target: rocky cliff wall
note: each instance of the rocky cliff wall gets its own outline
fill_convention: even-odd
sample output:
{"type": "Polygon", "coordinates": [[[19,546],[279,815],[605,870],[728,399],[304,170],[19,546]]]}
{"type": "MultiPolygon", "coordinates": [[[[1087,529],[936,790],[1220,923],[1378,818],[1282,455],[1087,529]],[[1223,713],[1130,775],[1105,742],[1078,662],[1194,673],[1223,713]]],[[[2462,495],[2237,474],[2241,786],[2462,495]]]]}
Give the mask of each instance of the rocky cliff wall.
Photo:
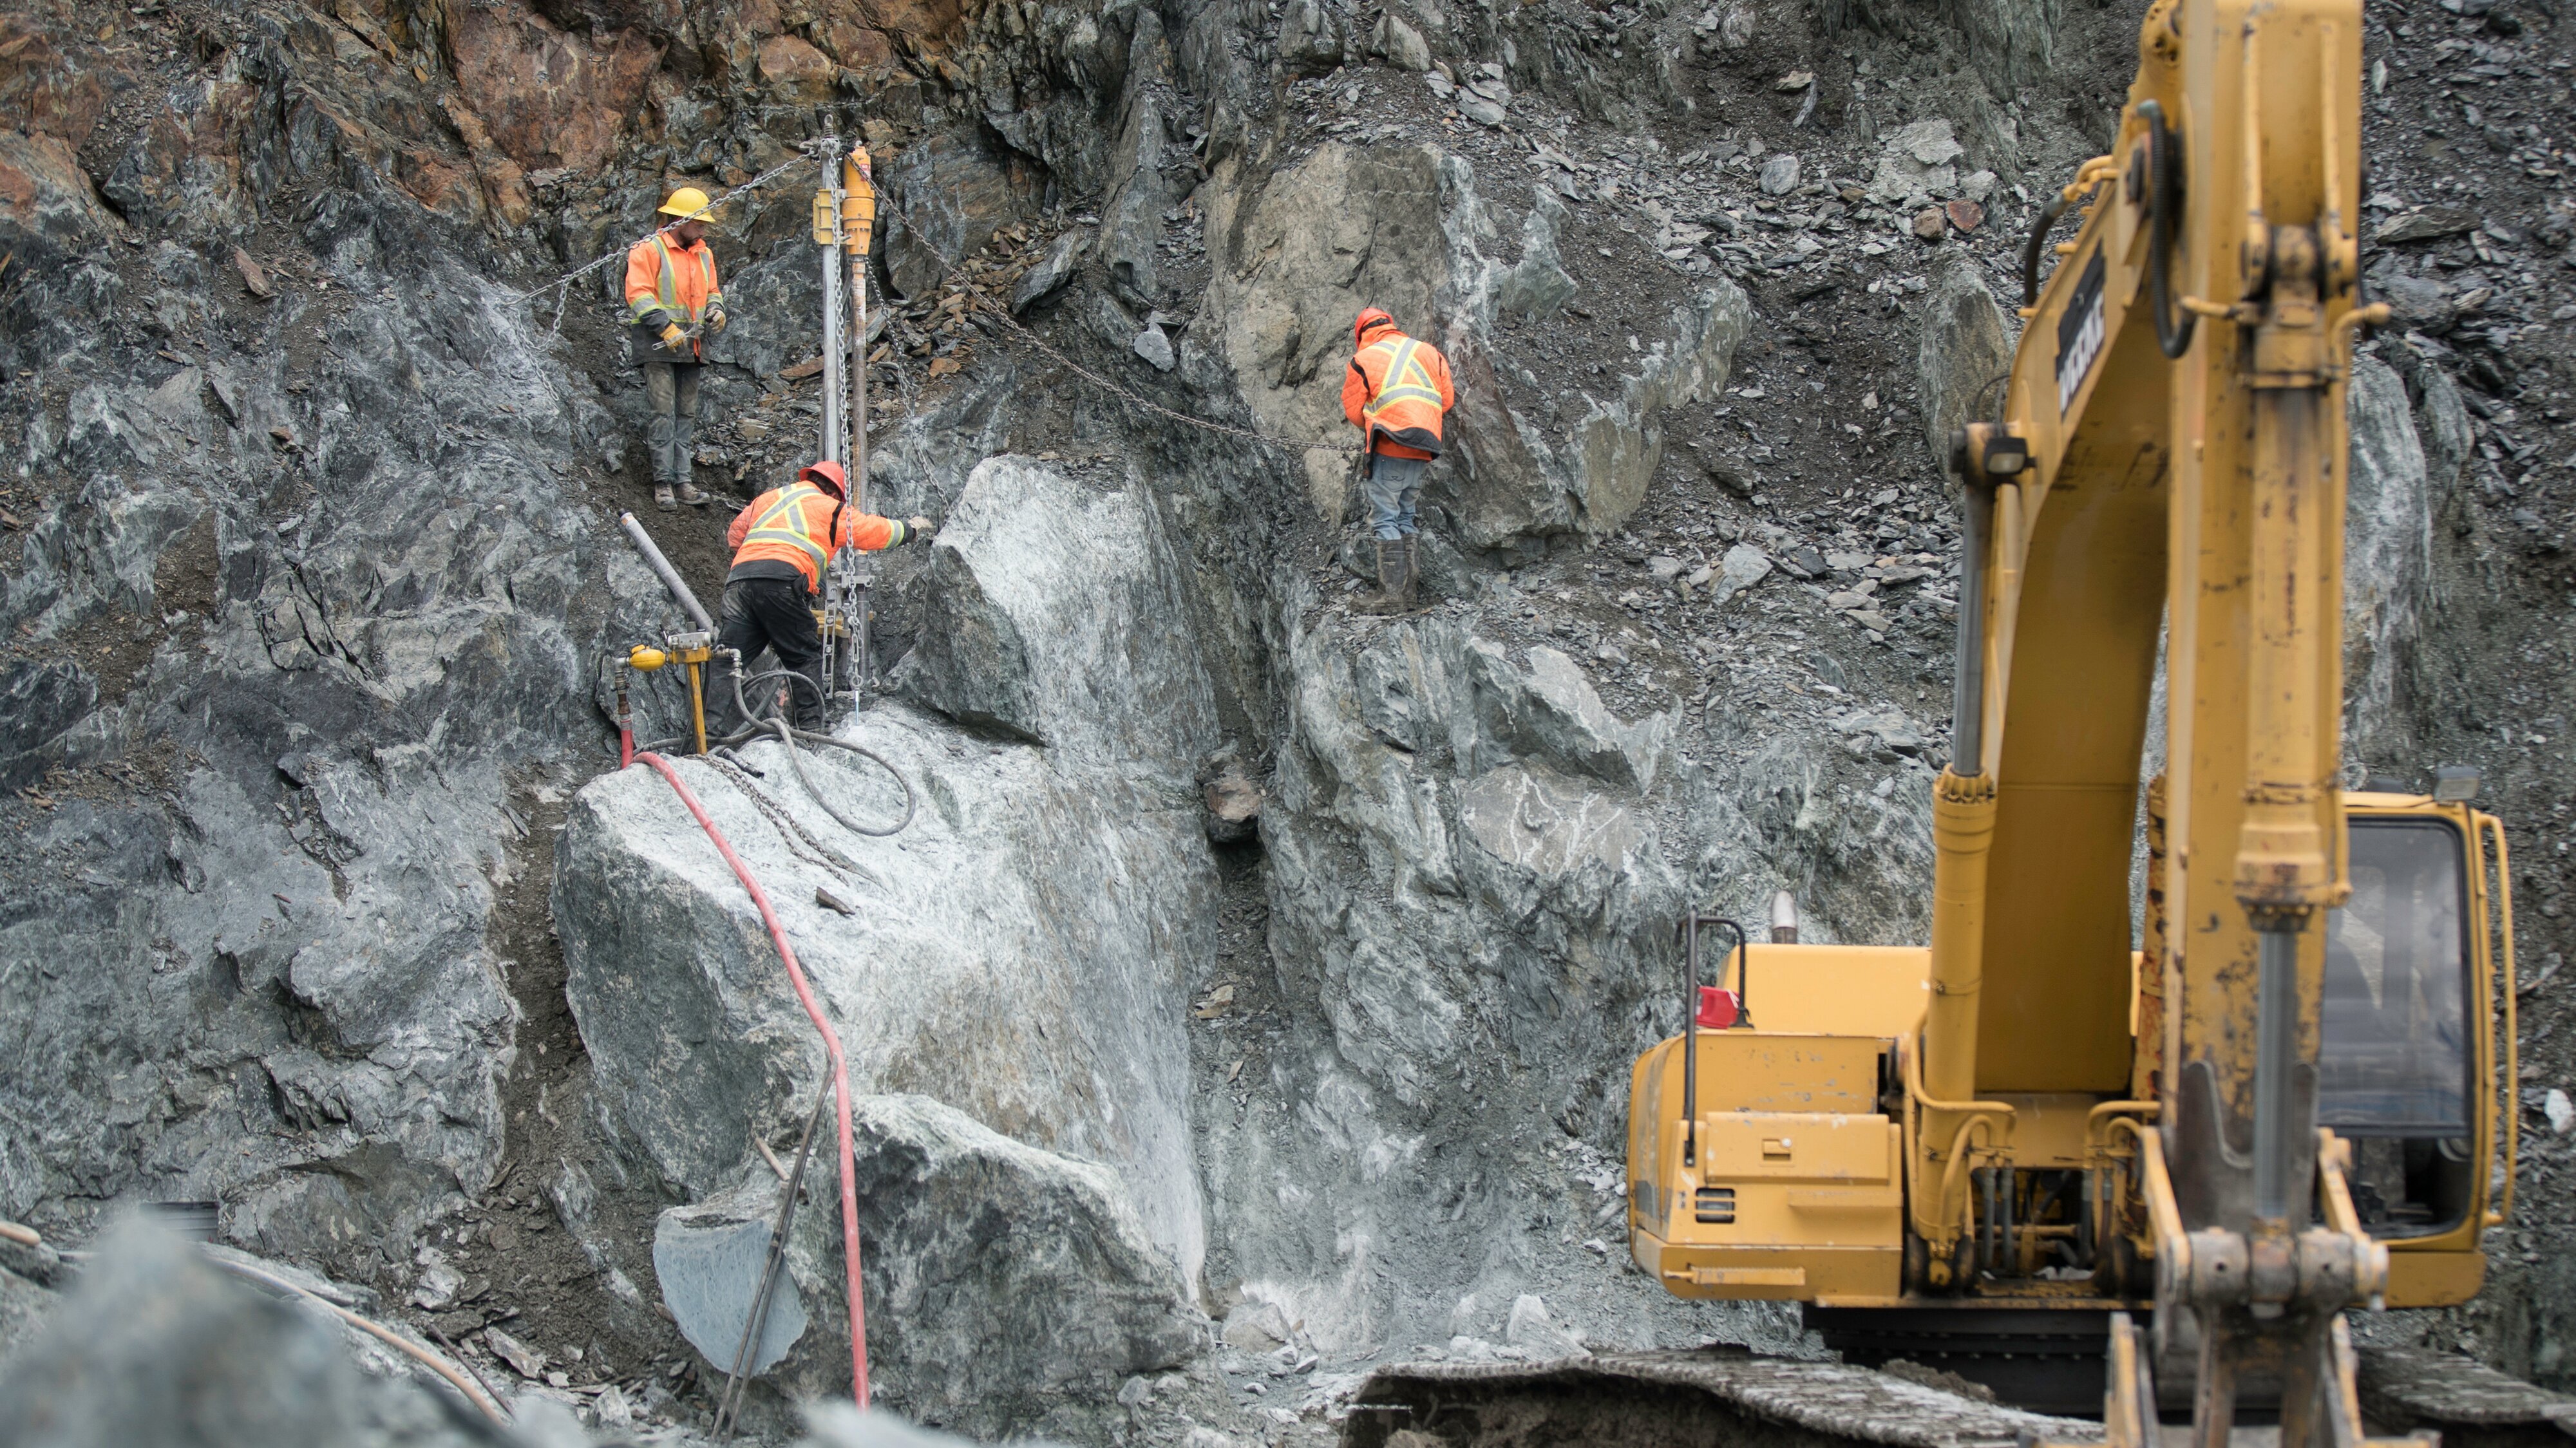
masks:
{"type": "MultiPolygon", "coordinates": [[[[830,126],[875,145],[886,189],[871,386],[879,506],[941,516],[942,538],[879,567],[880,699],[848,726],[920,791],[912,827],[874,840],[821,820],[773,744],[682,772],[766,880],[852,1049],[888,1401],[983,1435],[1313,1437],[1370,1356],[1734,1340],[1811,1351],[1782,1312],[1677,1305],[1624,1266],[1618,1231],[1624,1064],[1671,1025],[1670,923],[1687,902],[1751,918],[1788,887],[1817,939],[1919,940],[1947,683],[1957,524],[1924,442],[1973,401],[2004,338],[2029,198],[2091,150],[2135,51],[2129,9],[1808,13],[1781,6],[921,4],[177,4],[104,17],[52,4],[0,19],[0,545],[1,1025],[25,1047],[0,1087],[0,1211],[76,1237],[123,1203],[214,1200],[225,1238],[371,1284],[491,1371],[599,1417],[598,1387],[675,1421],[703,1417],[725,1303],[675,1287],[766,1216],[821,1061],[749,904],[659,778],[614,770],[603,656],[677,619],[611,525],[643,499],[638,395],[604,274],[521,296],[638,233],[665,184],[743,184],[830,126]],[[1426,491],[1432,608],[1399,621],[1356,616],[1337,383],[1350,313],[1384,304],[1458,366],[1457,443],[1426,491]],[[1210,839],[1207,787],[1258,792],[1254,839],[1210,839]]],[[[2546,1196],[2560,1160],[2560,625],[2569,284],[2558,32],[2545,15],[2371,13],[2374,281],[2405,310],[2354,380],[2350,752],[2375,770],[2477,762],[2525,844],[2527,1196],[2546,1196]]],[[[714,342],[697,477],[734,500],[784,478],[812,444],[817,273],[794,174],[729,200],[717,237],[738,321],[714,342]]],[[[2518,1372],[2568,1372],[2554,1225],[2508,1237],[2486,1306],[2387,1329],[2470,1346],[2518,1372]]],[[[805,1322],[752,1418],[783,1435],[786,1394],[835,1389],[836,1188],[804,1206],[789,1260],[805,1322]]],[[[875,767],[830,751],[806,767],[853,818],[898,807],[875,767]]],[[[710,599],[722,516],[647,519],[710,599]]],[[[638,686],[644,737],[677,732],[668,678],[638,686]]]]}

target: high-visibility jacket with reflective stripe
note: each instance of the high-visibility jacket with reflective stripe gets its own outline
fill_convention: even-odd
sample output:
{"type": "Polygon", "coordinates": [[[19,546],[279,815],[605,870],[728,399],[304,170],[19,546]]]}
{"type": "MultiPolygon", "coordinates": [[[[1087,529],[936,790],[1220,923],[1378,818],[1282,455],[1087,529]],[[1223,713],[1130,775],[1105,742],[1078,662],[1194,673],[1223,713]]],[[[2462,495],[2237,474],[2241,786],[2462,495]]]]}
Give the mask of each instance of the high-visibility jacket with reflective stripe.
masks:
{"type": "Polygon", "coordinates": [[[767,560],[791,564],[806,578],[810,592],[818,591],[829,556],[845,547],[875,552],[905,542],[906,528],[900,522],[862,512],[810,483],[799,482],[763,493],[737,515],[727,535],[737,568],[748,562],[767,560]]]}
{"type": "Polygon", "coordinates": [[[1345,377],[1342,398],[1347,421],[1366,430],[1370,451],[1390,456],[1427,459],[1439,456],[1443,449],[1442,414],[1456,403],[1448,362],[1435,346],[1408,337],[1390,326],[1376,329],[1368,342],[1354,356],[1345,377]]]}
{"type": "Polygon", "coordinates": [[[704,240],[683,247],[667,232],[659,232],[629,250],[624,293],[632,319],[640,331],[638,346],[658,347],[659,334],[666,325],[697,326],[710,308],[721,304],[722,298],[711,249],[704,240]]]}

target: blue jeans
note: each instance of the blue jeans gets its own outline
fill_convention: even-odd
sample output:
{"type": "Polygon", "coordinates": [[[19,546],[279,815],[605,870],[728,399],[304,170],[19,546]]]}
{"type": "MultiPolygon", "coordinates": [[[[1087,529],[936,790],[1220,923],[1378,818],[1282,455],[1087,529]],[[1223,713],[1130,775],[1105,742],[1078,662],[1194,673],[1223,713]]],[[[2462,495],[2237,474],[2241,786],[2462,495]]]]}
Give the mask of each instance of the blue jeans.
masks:
{"type": "Polygon", "coordinates": [[[1366,489],[1377,539],[1392,541],[1417,533],[1417,498],[1430,460],[1373,455],[1366,489]]]}

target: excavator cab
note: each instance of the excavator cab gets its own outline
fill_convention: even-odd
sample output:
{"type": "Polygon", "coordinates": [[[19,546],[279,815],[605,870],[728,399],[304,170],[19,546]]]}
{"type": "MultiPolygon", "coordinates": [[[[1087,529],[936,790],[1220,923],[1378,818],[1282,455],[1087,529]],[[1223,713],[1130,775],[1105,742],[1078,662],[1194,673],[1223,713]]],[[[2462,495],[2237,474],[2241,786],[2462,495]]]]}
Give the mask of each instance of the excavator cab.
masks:
{"type": "Polygon", "coordinates": [[[2374,792],[2346,794],[2351,896],[2327,914],[2319,1029],[2317,1111],[2319,1124],[2350,1147],[2348,1178],[2355,1213],[2369,1235],[2390,1248],[2389,1305],[2445,1306],[2469,1300],[2484,1279],[2480,1232],[2504,1221],[2513,1171],[2515,1054],[2508,867],[2500,822],[2460,800],[2374,792]]]}

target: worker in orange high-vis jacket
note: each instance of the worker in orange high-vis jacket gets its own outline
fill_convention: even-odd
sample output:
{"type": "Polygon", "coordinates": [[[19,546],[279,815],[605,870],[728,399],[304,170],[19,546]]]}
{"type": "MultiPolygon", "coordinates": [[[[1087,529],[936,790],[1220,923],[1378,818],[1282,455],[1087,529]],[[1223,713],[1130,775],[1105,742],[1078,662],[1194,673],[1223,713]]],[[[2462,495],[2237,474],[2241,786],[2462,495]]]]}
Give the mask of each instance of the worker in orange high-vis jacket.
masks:
{"type": "Polygon", "coordinates": [[[696,187],[680,187],[658,209],[657,214],[677,218],[628,252],[623,293],[631,315],[630,355],[643,371],[648,403],[648,440],[657,506],[669,512],[681,501],[702,507],[709,497],[692,482],[692,453],[705,337],[724,330],[727,319],[713,255],[704,238],[712,215],[709,197],[696,187]]]}
{"type": "Polygon", "coordinates": [[[1443,451],[1442,416],[1456,403],[1449,365],[1438,348],[1403,334],[1386,311],[1372,306],[1359,312],[1354,324],[1355,354],[1344,377],[1342,400],[1347,421],[1363,430],[1367,473],[1366,489],[1376,538],[1376,561],[1380,590],[1368,605],[1383,612],[1411,607],[1417,592],[1419,569],[1417,499],[1428,464],[1443,451]]]}
{"type": "MultiPolygon", "coordinates": [[[[765,647],[775,653],[781,666],[801,678],[791,680],[791,720],[798,729],[819,730],[824,722],[821,671],[823,645],[813,610],[829,558],[846,547],[873,552],[931,536],[932,521],[919,516],[901,522],[865,513],[845,502],[846,477],[839,463],[824,460],[804,468],[794,483],[759,494],[733,521],[727,537],[735,556],[720,603],[717,647],[736,649],[746,665],[765,647]]],[[[725,733],[740,727],[728,688],[717,691],[725,733]]]]}

